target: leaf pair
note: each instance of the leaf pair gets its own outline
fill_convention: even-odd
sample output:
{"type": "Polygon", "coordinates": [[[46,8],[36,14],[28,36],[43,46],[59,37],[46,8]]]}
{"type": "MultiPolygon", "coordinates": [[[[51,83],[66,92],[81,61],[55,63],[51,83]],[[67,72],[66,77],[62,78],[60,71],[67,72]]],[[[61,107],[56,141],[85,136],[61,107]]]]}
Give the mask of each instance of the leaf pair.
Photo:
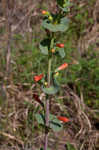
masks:
{"type": "MultiPolygon", "coordinates": [[[[40,42],[39,48],[40,48],[42,54],[47,55],[48,55],[50,47],[50,44],[51,40],[47,38],[45,39],[40,42]]],[[[65,57],[64,44],[63,43],[59,44],[60,43],[56,44],[57,45],[53,48],[52,48],[50,52],[53,53],[54,53],[54,55],[58,54],[62,57],[60,58],[64,58],[65,57]]]]}
{"type": "Polygon", "coordinates": [[[69,23],[69,19],[65,17],[63,17],[62,19],[61,17],[60,23],[56,24],[54,24],[50,23],[48,19],[44,20],[42,23],[42,28],[43,26],[46,30],[47,29],[52,32],[60,32],[58,31],[63,32],[64,32],[68,29],[69,23]]]}
{"type": "MultiPolygon", "coordinates": [[[[49,116],[49,129],[50,127],[53,131],[57,132],[60,131],[63,127],[63,126],[59,120],[58,121],[57,117],[51,114],[49,116]]],[[[36,116],[35,116],[38,123],[44,126],[45,126],[45,118],[43,114],[36,114],[36,116]]]]}

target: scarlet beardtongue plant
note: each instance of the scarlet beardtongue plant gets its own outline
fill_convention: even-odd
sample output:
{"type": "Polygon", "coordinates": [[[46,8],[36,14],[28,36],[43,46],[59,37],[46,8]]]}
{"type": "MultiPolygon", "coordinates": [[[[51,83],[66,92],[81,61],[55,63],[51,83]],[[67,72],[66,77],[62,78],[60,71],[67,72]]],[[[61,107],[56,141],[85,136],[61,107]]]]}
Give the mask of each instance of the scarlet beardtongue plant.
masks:
{"type": "Polygon", "coordinates": [[[43,110],[44,111],[40,114],[36,114],[37,123],[43,126],[45,130],[44,144],[44,148],[40,148],[40,150],[49,150],[48,145],[48,136],[50,131],[52,130],[55,132],[59,131],[62,129],[63,125],[63,123],[66,123],[70,121],[67,117],[63,116],[56,116],[50,113],[50,109],[49,106],[51,98],[54,95],[60,90],[60,88],[57,77],[58,77],[60,71],[66,69],[68,66],[69,65],[65,62],[58,67],[57,69],[53,70],[51,69],[52,63],[55,60],[53,59],[59,55],[62,58],[66,57],[65,56],[64,47],[64,43],[60,43],[60,42],[56,40],[56,33],[59,32],[60,32],[60,34],[64,32],[68,29],[69,24],[69,20],[66,16],[69,11],[71,4],[69,0],[57,0],[58,10],[56,13],[50,13],[49,11],[43,10],[41,12],[44,17],[43,16],[42,26],[45,30],[46,32],[46,36],[40,43],[39,47],[41,51],[42,54],[46,55],[46,59],[48,60],[48,72],[47,70],[46,74],[42,74],[34,76],[34,80],[36,83],[41,85],[41,89],[45,94],[45,103],[41,101],[38,95],[34,93],[33,96],[35,101],[36,101],[42,106],[43,110]]]}

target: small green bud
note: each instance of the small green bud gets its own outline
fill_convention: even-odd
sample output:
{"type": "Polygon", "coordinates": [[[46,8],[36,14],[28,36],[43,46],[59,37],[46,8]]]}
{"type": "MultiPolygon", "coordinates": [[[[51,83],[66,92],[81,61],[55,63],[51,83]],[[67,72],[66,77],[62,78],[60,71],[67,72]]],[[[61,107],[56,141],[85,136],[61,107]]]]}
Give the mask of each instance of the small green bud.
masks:
{"type": "Polygon", "coordinates": [[[51,15],[47,18],[51,21],[53,20],[53,17],[51,15]]]}

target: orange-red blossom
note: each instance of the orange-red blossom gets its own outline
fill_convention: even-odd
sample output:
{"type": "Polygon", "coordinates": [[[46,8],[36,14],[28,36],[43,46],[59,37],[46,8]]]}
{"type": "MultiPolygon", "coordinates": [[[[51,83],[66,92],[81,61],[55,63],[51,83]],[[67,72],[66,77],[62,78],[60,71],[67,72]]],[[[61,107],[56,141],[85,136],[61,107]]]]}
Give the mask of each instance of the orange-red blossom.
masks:
{"type": "Polygon", "coordinates": [[[38,81],[42,79],[44,75],[43,74],[39,74],[41,75],[34,76],[34,81],[38,82],[38,81]]]}
{"type": "Polygon", "coordinates": [[[67,65],[69,64],[65,63],[63,64],[56,69],[55,72],[62,70],[63,70],[69,66],[67,65]]]}
{"type": "Polygon", "coordinates": [[[43,9],[41,13],[44,15],[48,15],[49,14],[48,11],[44,10],[43,9]]]}
{"type": "Polygon", "coordinates": [[[56,46],[60,48],[64,48],[64,44],[62,43],[57,43],[56,46]]]}
{"type": "Polygon", "coordinates": [[[67,117],[59,116],[58,115],[57,119],[65,123],[69,122],[70,121],[67,117]]]}

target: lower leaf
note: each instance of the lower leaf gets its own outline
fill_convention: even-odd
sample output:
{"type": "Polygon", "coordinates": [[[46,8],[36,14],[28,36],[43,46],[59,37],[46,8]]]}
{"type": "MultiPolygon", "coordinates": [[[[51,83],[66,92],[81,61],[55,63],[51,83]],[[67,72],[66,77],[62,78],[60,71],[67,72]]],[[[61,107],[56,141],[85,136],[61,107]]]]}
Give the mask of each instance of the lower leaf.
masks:
{"type": "Polygon", "coordinates": [[[59,87],[57,86],[51,86],[48,88],[42,87],[43,92],[49,95],[52,95],[57,93],[59,89],[59,87]]]}

